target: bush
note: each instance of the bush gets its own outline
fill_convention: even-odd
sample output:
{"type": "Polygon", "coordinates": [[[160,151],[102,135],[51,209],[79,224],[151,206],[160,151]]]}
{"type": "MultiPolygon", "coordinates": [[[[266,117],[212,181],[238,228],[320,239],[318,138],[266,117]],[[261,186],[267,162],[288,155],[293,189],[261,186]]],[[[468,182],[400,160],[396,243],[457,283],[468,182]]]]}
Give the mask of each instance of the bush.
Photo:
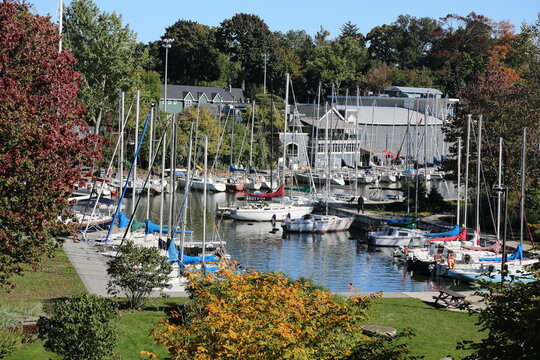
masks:
{"type": "Polygon", "coordinates": [[[64,358],[74,360],[81,359],[106,359],[112,353],[116,340],[115,329],[113,325],[117,312],[117,305],[110,300],[95,295],[84,294],[65,299],[53,300],[46,304],[45,309],[48,317],[40,317],[38,324],[41,339],[45,339],[44,348],[56,353],[64,358]]]}
{"type": "Polygon", "coordinates": [[[172,271],[172,267],[165,257],[161,256],[158,249],[154,247],[147,248],[135,246],[132,241],[128,241],[119,248],[118,255],[109,262],[107,272],[111,279],[108,284],[108,294],[117,295],[123,293],[127,298],[129,308],[138,308],[142,306],[154,288],[162,288],[166,286],[168,282],[168,274],[172,271]]]}
{"type": "Polygon", "coordinates": [[[21,332],[16,331],[4,330],[0,330],[0,359],[5,357],[11,353],[22,345],[23,336],[21,332]]]}
{"type": "MultiPolygon", "coordinates": [[[[180,312],[172,312],[172,319],[164,319],[153,333],[157,343],[166,346],[171,358],[178,359],[293,359],[301,360],[324,359],[403,359],[408,357],[408,347],[363,335],[359,324],[368,316],[371,302],[377,295],[345,298],[333,294],[329,291],[318,287],[306,280],[293,281],[277,273],[258,273],[254,271],[241,272],[222,266],[216,275],[197,272],[187,272],[188,286],[192,299],[180,312]]],[[[146,353],[150,359],[153,354],[146,353]]]]}
{"type": "Polygon", "coordinates": [[[20,314],[17,312],[8,308],[0,307],[0,331],[9,328],[14,328],[18,326],[19,322],[20,314]]]}
{"type": "Polygon", "coordinates": [[[483,331],[488,331],[488,335],[479,342],[463,341],[458,347],[475,352],[466,358],[470,360],[483,359],[492,359],[496,360],[515,359],[527,360],[540,359],[540,343],[538,339],[538,330],[540,326],[540,280],[529,283],[516,283],[509,287],[500,288],[500,284],[485,284],[490,291],[477,293],[483,297],[486,307],[479,310],[470,310],[471,314],[479,313],[479,324],[483,331]]]}

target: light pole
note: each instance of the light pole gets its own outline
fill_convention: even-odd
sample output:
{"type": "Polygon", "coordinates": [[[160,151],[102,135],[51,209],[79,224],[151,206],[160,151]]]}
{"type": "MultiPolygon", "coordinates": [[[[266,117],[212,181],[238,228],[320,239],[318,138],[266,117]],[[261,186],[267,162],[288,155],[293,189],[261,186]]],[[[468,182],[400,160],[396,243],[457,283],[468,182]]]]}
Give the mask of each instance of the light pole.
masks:
{"type": "Polygon", "coordinates": [[[166,113],[167,101],[167,86],[168,66],[168,51],[170,47],[171,49],[171,43],[175,40],[171,38],[166,38],[164,39],[163,40],[162,47],[164,47],[166,51],[165,62],[165,72],[164,101],[164,110],[166,113]]]}
{"type": "Polygon", "coordinates": [[[266,93],[266,76],[267,66],[268,58],[269,60],[268,54],[264,53],[262,54],[264,65],[264,80],[263,91],[265,95],[266,93]]]}

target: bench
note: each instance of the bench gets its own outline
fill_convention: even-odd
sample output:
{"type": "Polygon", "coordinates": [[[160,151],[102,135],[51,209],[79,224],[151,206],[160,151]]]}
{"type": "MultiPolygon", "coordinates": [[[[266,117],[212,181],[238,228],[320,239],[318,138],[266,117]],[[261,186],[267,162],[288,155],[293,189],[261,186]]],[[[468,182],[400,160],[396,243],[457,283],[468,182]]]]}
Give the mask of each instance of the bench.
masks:
{"type": "Polygon", "coordinates": [[[436,304],[440,301],[447,305],[444,307],[453,306],[457,307],[470,304],[465,300],[465,295],[459,293],[451,290],[446,290],[442,289],[444,290],[439,290],[439,296],[433,296],[433,299],[435,299],[434,304],[436,304]]]}

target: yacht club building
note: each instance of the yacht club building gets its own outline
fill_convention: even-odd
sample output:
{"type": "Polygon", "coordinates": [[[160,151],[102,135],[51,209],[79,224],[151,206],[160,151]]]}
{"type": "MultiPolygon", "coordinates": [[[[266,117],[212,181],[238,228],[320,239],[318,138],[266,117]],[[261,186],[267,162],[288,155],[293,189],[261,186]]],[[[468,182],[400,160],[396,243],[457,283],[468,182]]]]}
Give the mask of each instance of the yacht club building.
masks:
{"type": "Polygon", "coordinates": [[[444,141],[443,126],[452,116],[457,99],[443,98],[441,92],[435,89],[400,87],[392,86],[384,89],[383,94],[376,96],[333,97],[323,106],[304,104],[289,107],[290,119],[289,133],[280,135],[280,140],[286,142],[287,160],[287,167],[299,167],[304,166],[325,167],[328,161],[331,168],[338,168],[344,165],[385,165],[389,162],[401,163],[405,161],[422,163],[436,161],[446,156],[450,145],[444,141]]]}

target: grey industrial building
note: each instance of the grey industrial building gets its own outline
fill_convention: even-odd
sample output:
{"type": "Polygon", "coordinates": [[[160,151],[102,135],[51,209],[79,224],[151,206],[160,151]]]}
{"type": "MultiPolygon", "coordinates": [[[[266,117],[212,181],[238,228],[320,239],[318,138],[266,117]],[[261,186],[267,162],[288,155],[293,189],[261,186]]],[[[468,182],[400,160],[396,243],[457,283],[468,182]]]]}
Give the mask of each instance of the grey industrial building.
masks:
{"type": "Polygon", "coordinates": [[[403,161],[433,162],[434,158],[439,160],[447,155],[450,144],[444,142],[443,125],[452,118],[457,99],[444,98],[439,90],[426,88],[415,88],[391,86],[384,89],[382,94],[375,96],[344,96],[329,98],[327,103],[319,106],[311,104],[290,105],[289,132],[280,134],[280,140],[286,142],[287,158],[287,167],[291,168],[304,166],[323,167],[329,162],[331,168],[341,167],[344,162],[349,165],[384,165],[393,158],[396,163],[398,154],[403,161]]]}

